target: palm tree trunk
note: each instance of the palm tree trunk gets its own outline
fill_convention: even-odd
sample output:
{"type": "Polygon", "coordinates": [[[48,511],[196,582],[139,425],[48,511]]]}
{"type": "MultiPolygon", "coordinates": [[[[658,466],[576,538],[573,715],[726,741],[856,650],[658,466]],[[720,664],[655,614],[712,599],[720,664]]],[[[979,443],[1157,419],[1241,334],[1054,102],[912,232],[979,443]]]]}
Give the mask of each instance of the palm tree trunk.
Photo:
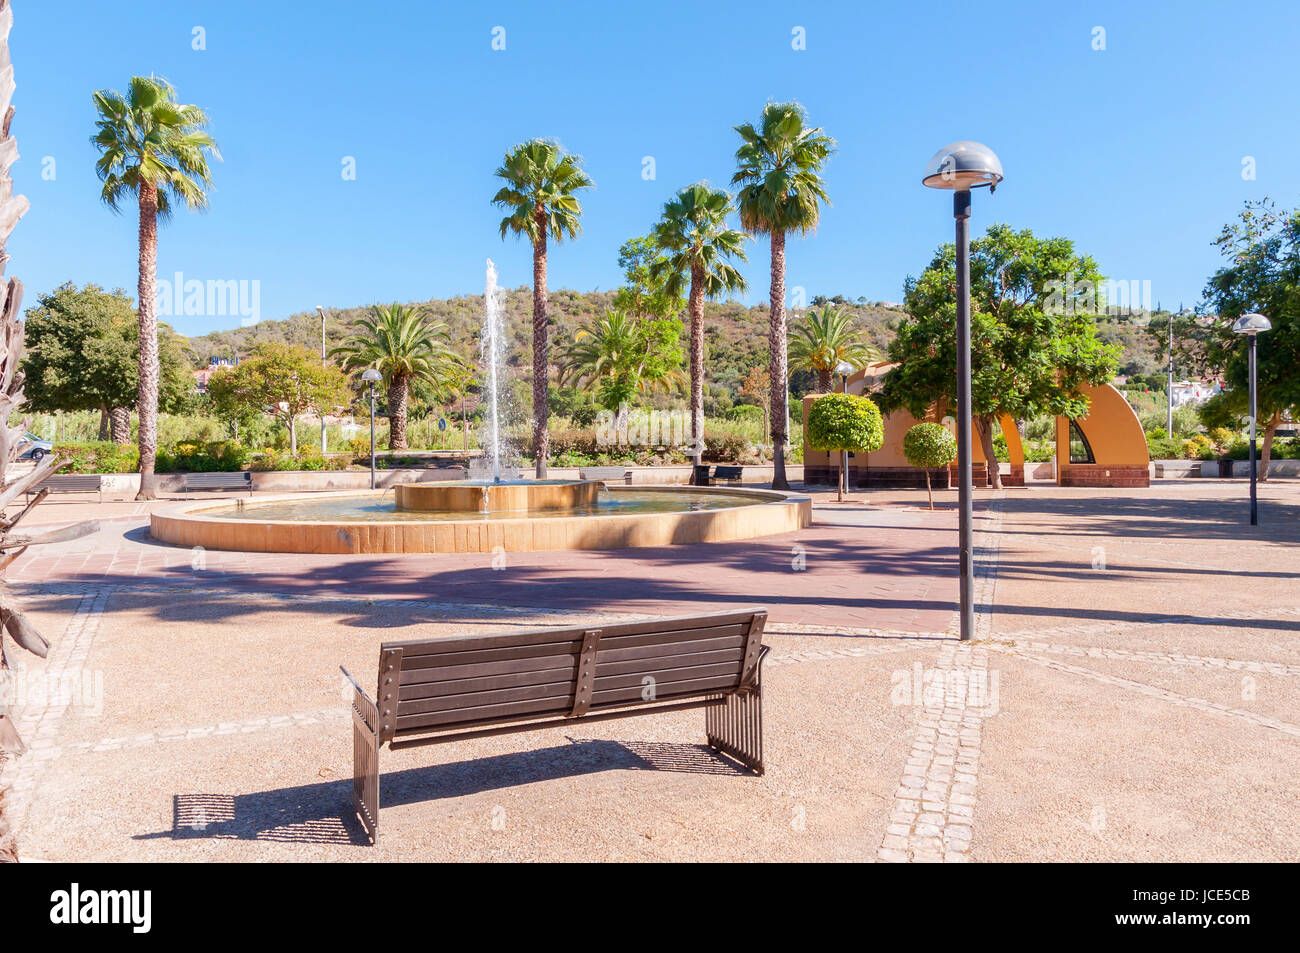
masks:
{"type": "Polygon", "coordinates": [[[834,387],[832,371],[828,369],[818,369],[818,382],[819,392],[824,394],[831,393],[834,387]]]}
{"type": "Polygon", "coordinates": [[[1281,410],[1274,412],[1265,428],[1263,435],[1263,441],[1257,463],[1258,469],[1257,482],[1267,482],[1271,456],[1271,452],[1273,440],[1281,420],[1281,410]]]}
{"type": "Polygon", "coordinates": [[[114,443],[124,445],[130,443],[130,407],[117,407],[109,410],[110,430],[110,438],[114,443]]]}
{"type": "Polygon", "coordinates": [[[773,441],[773,490],[789,490],[785,467],[785,446],[788,426],[787,333],[784,303],[785,293],[785,232],[773,231],[771,235],[771,263],[769,347],[770,357],[770,379],[771,393],[770,428],[773,441]]]}
{"type": "Polygon", "coordinates": [[[139,377],[137,397],[139,420],[139,469],[141,481],[136,500],[151,500],[156,498],[154,475],[157,444],[158,389],[160,372],[156,306],[157,216],[157,188],[148,182],[141,182],[139,189],[138,264],[138,301],[139,335],[138,355],[139,377]]]}
{"type": "Polygon", "coordinates": [[[389,416],[390,420],[389,450],[407,450],[407,401],[409,390],[409,382],[407,376],[395,374],[392,378],[388,393],[389,416]]]}
{"type": "Polygon", "coordinates": [[[540,206],[534,211],[539,233],[533,251],[533,375],[532,388],[534,411],[533,451],[535,460],[535,475],[538,480],[546,478],[549,449],[548,364],[549,349],[548,334],[547,245],[546,215],[540,206]]]}
{"type": "Polygon", "coordinates": [[[704,271],[701,264],[693,264],[689,300],[690,342],[690,374],[691,454],[695,465],[700,465],[703,449],[703,422],[704,334],[703,321],[704,299],[704,271]]]}
{"type": "Polygon", "coordinates": [[[109,412],[107,408],[101,407],[101,415],[97,439],[101,442],[106,442],[109,438],[109,412]]]}
{"type": "Polygon", "coordinates": [[[990,487],[994,489],[1001,489],[1000,468],[995,453],[992,431],[993,418],[979,414],[973,418],[974,429],[979,440],[986,462],[986,468],[990,487]]]}

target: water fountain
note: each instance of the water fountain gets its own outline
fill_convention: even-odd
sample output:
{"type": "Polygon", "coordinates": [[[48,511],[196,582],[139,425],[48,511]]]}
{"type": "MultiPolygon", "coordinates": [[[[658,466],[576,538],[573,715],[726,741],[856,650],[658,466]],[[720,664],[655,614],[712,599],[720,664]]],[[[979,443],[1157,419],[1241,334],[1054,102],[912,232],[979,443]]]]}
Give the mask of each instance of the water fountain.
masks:
{"type": "Polygon", "coordinates": [[[598,481],[522,480],[510,463],[501,432],[505,356],[504,307],[493,262],[488,259],[480,346],[487,420],[481,439],[485,465],[470,469],[470,480],[396,484],[388,491],[363,491],[321,496],[191,504],[159,509],[151,514],[150,535],[163,542],[216,549],[316,553],[477,552],[617,548],[742,539],[797,530],[811,524],[811,499],[763,490],[667,486],[652,487],[608,486],[598,481]]]}

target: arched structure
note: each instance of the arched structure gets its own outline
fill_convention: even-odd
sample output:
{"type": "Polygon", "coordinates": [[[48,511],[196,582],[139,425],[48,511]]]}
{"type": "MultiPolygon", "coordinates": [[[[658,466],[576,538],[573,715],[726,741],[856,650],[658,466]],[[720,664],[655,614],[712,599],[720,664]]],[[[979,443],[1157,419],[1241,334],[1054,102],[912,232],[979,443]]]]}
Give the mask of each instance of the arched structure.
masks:
{"type": "Polygon", "coordinates": [[[1089,415],[1072,421],[1082,439],[1074,444],[1085,453],[1071,452],[1071,420],[1059,416],[1056,427],[1057,483],[1064,486],[1097,486],[1116,487],[1149,486],[1149,451],[1140,421],[1122,394],[1110,384],[1086,387],[1081,390],[1089,400],[1089,415]]]}

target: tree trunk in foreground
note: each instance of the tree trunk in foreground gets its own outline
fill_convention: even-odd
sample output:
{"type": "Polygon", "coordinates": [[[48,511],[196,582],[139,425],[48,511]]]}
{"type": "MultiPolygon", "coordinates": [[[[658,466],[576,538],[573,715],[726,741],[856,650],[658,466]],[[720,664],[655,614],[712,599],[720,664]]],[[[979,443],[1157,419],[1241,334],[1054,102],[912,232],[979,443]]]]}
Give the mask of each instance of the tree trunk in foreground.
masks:
{"type": "Polygon", "coordinates": [[[818,369],[818,382],[819,392],[824,394],[833,392],[834,385],[832,371],[829,369],[818,369]]]}
{"type": "Polygon", "coordinates": [[[549,449],[548,364],[549,348],[548,333],[547,246],[546,215],[540,205],[534,213],[538,228],[538,237],[533,248],[533,371],[532,390],[534,410],[533,445],[536,479],[546,479],[549,449]]]}
{"type": "Polygon", "coordinates": [[[156,308],[157,190],[152,184],[142,181],[139,187],[138,278],[139,343],[138,350],[139,378],[137,402],[139,417],[139,470],[142,481],[136,500],[151,500],[156,498],[154,473],[157,447],[158,390],[160,369],[156,308]]]}
{"type": "Polygon", "coordinates": [[[407,401],[409,389],[407,377],[400,375],[393,375],[388,392],[388,406],[390,423],[389,450],[404,450],[408,449],[407,436],[407,401]]]}
{"type": "Polygon", "coordinates": [[[785,294],[785,232],[775,230],[771,235],[770,293],[769,337],[771,402],[770,415],[770,428],[773,441],[773,475],[772,490],[789,490],[785,467],[785,445],[788,438],[788,385],[787,332],[784,302],[785,294]]]}
{"type": "Polygon", "coordinates": [[[986,462],[986,471],[988,475],[990,488],[1001,489],[1000,469],[995,453],[993,439],[993,419],[988,416],[980,415],[973,418],[974,429],[980,443],[986,462]]]}

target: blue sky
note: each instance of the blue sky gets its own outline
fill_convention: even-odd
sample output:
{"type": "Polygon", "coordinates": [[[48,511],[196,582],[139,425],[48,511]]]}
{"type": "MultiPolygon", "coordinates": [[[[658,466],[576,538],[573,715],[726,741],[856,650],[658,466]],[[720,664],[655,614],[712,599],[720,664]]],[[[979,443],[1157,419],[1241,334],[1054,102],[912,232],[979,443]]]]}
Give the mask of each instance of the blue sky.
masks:
{"type": "MultiPolygon", "coordinates": [[[[927,158],[949,140],[978,138],[1000,153],[1008,179],[995,196],[976,196],[974,231],[997,221],[1073,238],[1112,278],[1147,281],[1165,307],[1194,303],[1219,258],[1209,242],[1247,199],[1269,195],[1288,206],[1300,205],[1300,148],[1295,71],[1300,5],[1293,2],[1056,3],[524,3],[136,1],[125,6],[80,0],[18,1],[11,45],[18,87],[16,186],[33,204],[9,243],[11,273],[27,282],[29,300],[67,279],[135,290],[135,215],[115,216],[98,203],[91,92],[152,71],[173,81],[183,101],[205,106],[224,154],[208,213],[179,213],[160,236],[159,276],[259,282],[261,318],[277,318],[321,304],[344,306],[481,291],[484,259],[492,257],[508,287],[532,280],[527,244],[498,237],[492,172],[511,143],[534,136],[554,137],[581,156],[598,187],[584,198],[583,236],[550,255],[551,288],[608,289],[618,284],[617,246],[649,228],[673,190],[698,179],[729,182],[739,122],[755,119],[766,100],[798,99],[840,145],[825,173],[833,203],[816,234],[788,246],[788,283],[814,293],[899,301],[905,276],[918,273],[951,232],[950,199],[918,183],[927,158]],[[506,50],[491,49],[496,26],[505,27],[506,50]],[[356,179],[341,177],[345,156],[355,157],[356,179]],[[644,156],[654,156],[656,179],[642,178],[644,156]],[[792,49],[793,28],[803,27],[807,49],[792,49]],[[206,50],[193,50],[194,27],[203,27],[206,50]],[[1256,179],[1241,176],[1246,156],[1254,157],[1256,179]],[[1105,29],[1105,50],[1092,49],[1098,26],[1105,29]]],[[[750,245],[748,302],[767,300],[767,246],[761,240],[750,245]]],[[[187,335],[238,324],[238,317],[172,318],[187,335]]]]}

